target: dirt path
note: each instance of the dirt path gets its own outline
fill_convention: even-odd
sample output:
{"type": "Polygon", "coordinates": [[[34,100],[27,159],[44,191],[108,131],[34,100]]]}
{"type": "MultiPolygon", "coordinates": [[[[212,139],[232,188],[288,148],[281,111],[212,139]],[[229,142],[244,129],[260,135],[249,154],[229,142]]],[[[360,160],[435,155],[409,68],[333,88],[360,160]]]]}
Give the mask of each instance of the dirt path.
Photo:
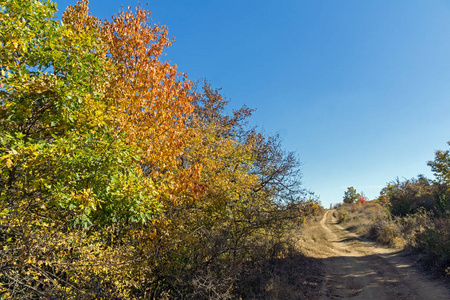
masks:
{"type": "Polygon", "coordinates": [[[327,211],[320,223],[310,226],[300,239],[300,246],[305,254],[322,259],[325,265],[326,274],[321,293],[321,299],[374,299],[378,300],[395,299],[450,299],[450,293],[444,285],[428,278],[406,257],[398,249],[384,248],[372,242],[361,239],[338,225],[332,211],[327,211]]]}

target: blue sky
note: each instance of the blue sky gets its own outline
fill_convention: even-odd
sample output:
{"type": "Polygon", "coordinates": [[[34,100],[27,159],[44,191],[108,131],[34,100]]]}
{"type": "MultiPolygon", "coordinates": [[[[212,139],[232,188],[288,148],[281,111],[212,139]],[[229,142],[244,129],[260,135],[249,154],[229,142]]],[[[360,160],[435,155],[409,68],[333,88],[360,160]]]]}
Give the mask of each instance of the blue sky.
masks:
{"type": "MultiPolygon", "coordinates": [[[[411,0],[365,1],[355,0],[303,1],[299,0],[265,1],[248,0],[216,1],[155,0],[148,3],[155,23],[165,24],[176,41],[167,51],[167,58],[178,65],[179,71],[187,73],[191,80],[207,79],[214,87],[221,88],[224,95],[230,99],[230,108],[238,108],[244,104],[256,109],[250,124],[259,126],[268,134],[279,132],[286,150],[295,151],[303,164],[303,181],[305,186],[319,195],[324,206],[341,201],[347,186],[353,186],[371,199],[377,197],[381,188],[388,182],[396,178],[409,178],[421,174],[432,177],[427,161],[433,159],[435,150],[448,148],[446,143],[450,138],[450,1],[417,1],[411,0]]],[[[90,7],[93,14],[103,19],[116,14],[122,6],[137,6],[138,0],[91,0],[90,7]]],[[[73,0],[56,1],[60,10],[77,2],[73,0]]]]}

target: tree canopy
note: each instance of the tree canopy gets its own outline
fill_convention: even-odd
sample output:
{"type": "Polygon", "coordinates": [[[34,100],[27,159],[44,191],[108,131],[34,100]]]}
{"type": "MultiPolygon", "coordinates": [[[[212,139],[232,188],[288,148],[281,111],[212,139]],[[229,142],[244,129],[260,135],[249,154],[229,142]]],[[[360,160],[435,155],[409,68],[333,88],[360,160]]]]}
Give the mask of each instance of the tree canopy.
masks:
{"type": "MultiPolygon", "coordinates": [[[[200,91],[195,91],[192,83],[171,63],[163,60],[163,51],[172,44],[166,26],[150,24],[150,11],[140,7],[121,11],[110,21],[101,21],[89,12],[87,0],[67,8],[61,21],[56,19],[56,4],[46,0],[0,0],[0,224],[0,297],[27,299],[55,297],[68,298],[133,298],[187,295],[205,297],[209,292],[200,288],[195,292],[187,276],[213,279],[223,275],[226,270],[242,270],[248,261],[257,260],[256,249],[264,249],[264,257],[284,254],[278,243],[286,220],[302,221],[308,214],[317,213],[318,200],[301,186],[299,164],[296,155],[283,150],[277,136],[267,137],[246,125],[253,109],[244,107],[227,116],[223,111],[228,102],[206,82],[200,91]]],[[[217,285],[217,289],[226,293],[235,281],[229,281],[228,285],[217,285]]]]}
{"type": "Polygon", "coordinates": [[[348,187],[345,193],[344,192],[343,202],[347,204],[351,204],[356,202],[361,196],[361,194],[357,193],[356,189],[353,187],[348,187]]]}

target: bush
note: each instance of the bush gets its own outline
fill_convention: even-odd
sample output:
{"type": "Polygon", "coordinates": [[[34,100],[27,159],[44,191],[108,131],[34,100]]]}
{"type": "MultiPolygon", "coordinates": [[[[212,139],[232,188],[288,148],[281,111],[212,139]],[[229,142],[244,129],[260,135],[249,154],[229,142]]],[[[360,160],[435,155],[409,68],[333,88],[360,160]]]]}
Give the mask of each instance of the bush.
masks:
{"type": "Polygon", "coordinates": [[[447,199],[448,187],[445,185],[434,182],[420,175],[418,178],[407,179],[403,181],[397,179],[391,182],[381,191],[381,195],[378,200],[387,204],[391,213],[397,216],[404,216],[418,212],[423,209],[437,213],[445,213],[445,210],[448,209],[446,199],[447,199]]]}
{"type": "Polygon", "coordinates": [[[384,245],[396,246],[399,243],[401,235],[401,229],[397,222],[390,221],[386,219],[373,224],[370,229],[369,237],[384,245]]]}
{"type": "Polygon", "coordinates": [[[450,267],[450,221],[449,216],[437,218],[427,224],[423,231],[419,232],[416,239],[416,248],[425,253],[424,263],[429,267],[437,271],[443,275],[450,275],[446,272],[450,267]]]}

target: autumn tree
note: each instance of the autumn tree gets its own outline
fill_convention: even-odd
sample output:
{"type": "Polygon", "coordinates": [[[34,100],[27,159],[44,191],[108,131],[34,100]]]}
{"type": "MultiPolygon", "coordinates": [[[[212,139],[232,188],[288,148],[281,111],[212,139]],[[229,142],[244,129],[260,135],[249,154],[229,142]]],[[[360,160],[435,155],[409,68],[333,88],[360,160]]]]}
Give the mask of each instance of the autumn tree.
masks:
{"type": "MultiPolygon", "coordinates": [[[[1,38],[0,145],[1,176],[0,181],[0,224],[2,265],[1,292],[7,295],[14,291],[14,297],[24,298],[62,293],[84,297],[94,297],[94,291],[89,288],[93,277],[116,282],[115,287],[123,297],[127,293],[119,285],[127,285],[115,275],[122,277],[129,271],[123,266],[135,259],[134,245],[123,246],[125,242],[135,240],[144,233],[147,240],[155,233],[148,226],[145,231],[143,226],[162,218],[163,206],[160,195],[173,188],[171,178],[157,182],[144,171],[143,162],[148,160],[152,153],[146,136],[136,136],[136,116],[144,124],[144,107],[138,108],[136,113],[132,113],[132,105],[121,104],[111,87],[121,88],[120,77],[124,72],[113,58],[111,46],[106,38],[107,27],[90,15],[85,0],[67,10],[61,23],[55,19],[56,6],[50,2],[28,1],[2,1],[0,13],[1,38]],[[166,184],[167,188],[156,188],[157,184],[166,184]],[[15,249],[27,249],[17,253],[15,249]]],[[[158,118],[162,126],[178,129],[174,118],[182,124],[183,113],[189,113],[189,109],[165,118],[158,118]]],[[[175,98],[174,87],[167,83],[155,97],[165,98],[164,90],[175,98]]],[[[162,152],[161,147],[173,146],[169,140],[157,140],[153,134],[155,148],[162,152]]],[[[169,166],[173,152],[167,150],[165,163],[169,166]]],[[[166,64],[167,72],[158,76],[176,76],[166,64]]],[[[164,114],[163,107],[156,107],[164,114]]],[[[189,89],[183,83],[181,89],[189,89]]],[[[160,130],[155,122],[156,131],[160,130]]]]}
{"type": "MultiPolygon", "coordinates": [[[[202,164],[200,184],[205,188],[203,195],[196,202],[188,204],[182,209],[174,207],[171,211],[171,218],[175,227],[170,231],[177,234],[177,256],[170,256],[171,260],[184,258],[178,268],[189,268],[189,276],[197,277],[215,287],[216,291],[226,292],[231,287],[224,284],[223,278],[235,278],[226,280],[227,284],[231,284],[237,280],[234,275],[243,273],[250,258],[256,259],[272,259],[279,254],[278,249],[282,249],[281,233],[288,221],[317,213],[319,207],[316,200],[301,187],[299,165],[293,154],[284,152],[278,139],[265,137],[246,125],[252,110],[244,106],[228,115],[224,112],[229,100],[222,96],[219,90],[213,89],[209,83],[205,82],[201,91],[194,95],[194,112],[189,124],[196,134],[189,140],[185,154],[180,161],[181,165],[188,166],[194,162],[202,164]]],[[[164,270],[168,270],[169,266],[163,265],[164,270]]]]}
{"type": "Polygon", "coordinates": [[[166,211],[171,221],[169,230],[178,242],[171,248],[173,255],[169,257],[169,262],[161,268],[165,271],[176,268],[175,272],[180,273],[180,268],[184,269],[188,268],[190,276],[207,276],[209,280],[213,280],[217,289],[223,291],[229,290],[229,286],[224,286],[219,281],[220,276],[224,276],[223,267],[233,272],[242,261],[242,249],[244,245],[242,228],[248,226],[241,221],[245,204],[254,205],[250,197],[257,178],[249,172],[253,161],[250,144],[237,137],[246,117],[251,114],[251,110],[244,108],[235,112],[230,116],[225,115],[224,111],[227,101],[217,91],[212,89],[209,84],[204,84],[202,92],[194,94],[194,112],[189,121],[189,126],[193,134],[185,138],[187,144],[184,155],[179,158],[179,167],[183,169],[196,164],[201,165],[200,178],[197,184],[203,191],[201,195],[190,195],[196,201],[186,202],[182,205],[173,206],[166,211]],[[180,261],[178,265],[170,263],[175,260],[180,261]]]}
{"type": "Polygon", "coordinates": [[[93,219],[100,202],[106,207],[111,200],[124,201],[110,195],[123,187],[113,176],[114,171],[121,171],[120,164],[116,165],[117,159],[124,158],[104,151],[114,139],[110,118],[104,117],[108,103],[100,101],[107,85],[108,62],[104,55],[98,32],[94,28],[83,30],[75,30],[58,22],[55,18],[56,6],[49,2],[27,1],[2,1],[0,13],[1,48],[0,133],[0,158],[1,162],[0,193],[0,223],[2,267],[1,292],[8,296],[13,290],[15,298],[27,298],[31,295],[43,297],[50,294],[57,294],[62,285],[49,283],[53,280],[59,282],[62,266],[72,258],[62,254],[72,248],[71,244],[81,240],[81,232],[68,229],[74,226],[86,228],[93,224],[93,219]],[[110,193],[104,192],[110,187],[110,193]]]}

